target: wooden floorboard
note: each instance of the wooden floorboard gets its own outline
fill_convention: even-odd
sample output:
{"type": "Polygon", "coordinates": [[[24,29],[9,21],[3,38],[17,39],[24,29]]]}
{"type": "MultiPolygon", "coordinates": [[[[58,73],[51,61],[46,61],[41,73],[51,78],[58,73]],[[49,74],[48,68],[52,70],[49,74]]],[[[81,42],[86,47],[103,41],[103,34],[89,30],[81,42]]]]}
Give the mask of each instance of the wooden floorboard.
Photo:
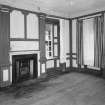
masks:
{"type": "Polygon", "coordinates": [[[72,73],[62,75],[57,78],[56,78],[41,82],[36,82],[32,81],[30,84],[24,83],[21,85],[16,86],[18,87],[12,87],[2,91],[0,91],[0,105],[105,105],[105,79],[98,77],[92,75],[79,73],[74,72],[70,72],[72,73]]]}

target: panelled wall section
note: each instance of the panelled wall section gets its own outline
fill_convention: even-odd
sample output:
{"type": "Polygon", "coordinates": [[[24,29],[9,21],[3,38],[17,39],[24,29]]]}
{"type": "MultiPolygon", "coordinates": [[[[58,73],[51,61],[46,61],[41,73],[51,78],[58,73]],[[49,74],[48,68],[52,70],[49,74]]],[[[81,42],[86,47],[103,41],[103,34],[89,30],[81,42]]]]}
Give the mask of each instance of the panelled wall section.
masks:
{"type": "Polygon", "coordinates": [[[69,20],[65,19],[55,18],[46,16],[46,14],[40,13],[36,13],[29,11],[19,9],[10,7],[6,7],[5,11],[0,11],[0,20],[2,24],[0,25],[1,29],[0,34],[0,80],[0,87],[4,87],[12,84],[14,80],[14,75],[18,78],[20,77],[23,78],[23,75],[27,72],[27,75],[30,71],[31,75],[34,71],[34,64],[36,61],[34,63],[34,58],[35,56],[37,61],[37,65],[35,64],[37,67],[35,70],[37,69],[37,78],[39,78],[46,74],[48,69],[63,71],[66,71],[70,66],[70,43],[69,45],[70,40],[69,33],[70,33],[69,20]],[[14,74],[15,72],[18,73],[19,70],[19,74],[14,74]],[[14,65],[16,66],[14,69],[14,65]],[[26,68],[27,71],[25,71],[26,68]]]}

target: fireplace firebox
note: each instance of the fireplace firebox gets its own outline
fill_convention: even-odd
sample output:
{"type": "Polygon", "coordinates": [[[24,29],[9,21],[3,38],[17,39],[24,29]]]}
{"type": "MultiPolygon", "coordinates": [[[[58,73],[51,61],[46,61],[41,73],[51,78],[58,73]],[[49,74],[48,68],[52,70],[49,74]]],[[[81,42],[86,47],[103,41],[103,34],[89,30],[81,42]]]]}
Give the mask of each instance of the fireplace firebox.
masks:
{"type": "Polygon", "coordinates": [[[28,54],[26,55],[13,55],[12,58],[12,77],[13,83],[21,82],[28,79],[32,79],[37,78],[37,73],[38,75],[37,70],[37,54],[28,54]]]}

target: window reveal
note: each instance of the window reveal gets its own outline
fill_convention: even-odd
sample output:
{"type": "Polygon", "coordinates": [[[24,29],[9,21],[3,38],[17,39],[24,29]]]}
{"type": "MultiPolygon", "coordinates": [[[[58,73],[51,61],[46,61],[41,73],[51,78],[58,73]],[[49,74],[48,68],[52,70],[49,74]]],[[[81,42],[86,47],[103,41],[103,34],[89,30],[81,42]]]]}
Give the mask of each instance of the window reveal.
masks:
{"type": "Polygon", "coordinates": [[[46,33],[45,31],[46,36],[45,34],[46,40],[46,55],[47,59],[52,59],[53,57],[53,25],[51,24],[46,24],[46,33]]]}
{"type": "Polygon", "coordinates": [[[46,45],[46,58],[49,59],[58,58],[59,56],[59,35],[58,24],[51,22],[47,22],[49,23],[46,23],[45,37],[46,45]]]}

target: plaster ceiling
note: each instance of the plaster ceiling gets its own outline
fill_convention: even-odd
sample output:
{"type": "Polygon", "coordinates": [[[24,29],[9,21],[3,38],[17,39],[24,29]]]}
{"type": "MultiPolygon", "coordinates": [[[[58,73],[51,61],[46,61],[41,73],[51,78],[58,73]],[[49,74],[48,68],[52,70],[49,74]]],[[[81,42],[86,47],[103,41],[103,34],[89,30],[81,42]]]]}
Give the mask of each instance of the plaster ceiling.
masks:
{"type": "Polygon", "coordinates": [[[56,15],[66,17],[74,17],[87,14],[90,13],[96,12],[99,11],[105,10],[105,0],[0,0],[1,5],[2,4],[6,4],[11,6],[20,7],[22,8],[23,7],[27,9],[29,9],[42,12],[47,13],[52,15],[56,15]]]}

